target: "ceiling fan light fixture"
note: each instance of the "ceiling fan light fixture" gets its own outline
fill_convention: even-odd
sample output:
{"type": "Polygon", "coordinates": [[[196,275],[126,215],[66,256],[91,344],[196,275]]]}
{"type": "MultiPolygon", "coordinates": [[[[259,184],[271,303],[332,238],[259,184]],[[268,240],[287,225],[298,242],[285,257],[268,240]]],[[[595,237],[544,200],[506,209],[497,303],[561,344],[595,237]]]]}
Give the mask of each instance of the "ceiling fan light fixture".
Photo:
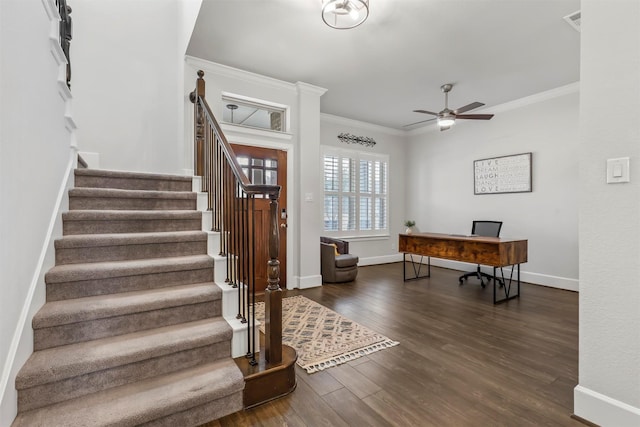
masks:
{"type": "Polygon", "coordinates": [[[369,0],[323,0],[322,13],[322,20],[329,26],[338,29],[348,29],[353,28],[363,23],[367,18],[369,14],[369,0]]]}
{"type": "Polygon", "coordinates": [[[444,127],[449,127],[455,124],[455,117],[449,115],[445,115],[447,116],[438,117],[437,123],[439,127],[443,128],[444,127]]]}

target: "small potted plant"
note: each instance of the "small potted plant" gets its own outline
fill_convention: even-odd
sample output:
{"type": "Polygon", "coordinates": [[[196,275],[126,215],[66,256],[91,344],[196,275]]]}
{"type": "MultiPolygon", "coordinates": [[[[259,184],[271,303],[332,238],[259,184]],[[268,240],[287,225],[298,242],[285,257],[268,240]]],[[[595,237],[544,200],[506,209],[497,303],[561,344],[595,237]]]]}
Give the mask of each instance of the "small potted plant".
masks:
{"type": "Polygon", "coordinates": [[[406,220],[404,224],[406,227],[405,233],[407,234],[411,234],[415,225],[416,224],[415,221],[411,220],[406,220]]]}

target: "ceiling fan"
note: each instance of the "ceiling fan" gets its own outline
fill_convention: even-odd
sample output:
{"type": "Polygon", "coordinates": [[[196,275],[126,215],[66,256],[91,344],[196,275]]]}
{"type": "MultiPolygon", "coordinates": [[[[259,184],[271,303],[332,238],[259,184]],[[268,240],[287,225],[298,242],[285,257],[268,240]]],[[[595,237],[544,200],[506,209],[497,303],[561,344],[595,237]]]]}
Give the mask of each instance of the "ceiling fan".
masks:
{"type": "Polygon", "coordinates": [[[413,123],[405,126],[406,127],[421,123],[422,123],[437,119],[440,130],[443,131],[448,129],[455,124],[455,119],[489,120],[495,115],[491,114],[462,114],[473,109],[486,105],[479,102],[474,102],[454,110],[450,110],[448,107],[448,94],[451,90],[454,84],[445,84],[441,86],[441,88],[445,95],[445,108],[437,113],[424,110],[414,110],[414,112],[429,114],[437,117],[413,123]]]}

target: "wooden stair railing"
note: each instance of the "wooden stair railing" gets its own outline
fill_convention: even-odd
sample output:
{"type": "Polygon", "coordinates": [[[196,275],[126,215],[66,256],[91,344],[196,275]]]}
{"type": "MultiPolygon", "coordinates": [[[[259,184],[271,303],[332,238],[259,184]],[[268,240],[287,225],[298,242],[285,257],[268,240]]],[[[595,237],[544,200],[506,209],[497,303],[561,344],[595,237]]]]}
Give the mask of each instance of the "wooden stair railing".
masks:
{"type": "Polygon", "coordinates": [[[238,319],[247,324],[248,339],[246,356],[251,365],[257,365],[256,356],[260,343],[255,343],[255,305],[256,261],[255,197],[267,197],[270,201],[268,240],[269,258],[267,272],[267,287],[265,291],[265,325],[264,358],[271,367],[282,363],[282,291],[279,285],[280,279],[278,211],[278,203],[281,187],[277,185],[259,185],[250,183],[205,99],[204,71],[199,70],[195,90],[189,95],[194,107],[195,143],[194,148],[195,176],[202,176],[202,191],[208,193],[208,209],[212,211],[214,231],[220,232],[220,255],[227,257],[227,283],[238,290],[238,319]]]}

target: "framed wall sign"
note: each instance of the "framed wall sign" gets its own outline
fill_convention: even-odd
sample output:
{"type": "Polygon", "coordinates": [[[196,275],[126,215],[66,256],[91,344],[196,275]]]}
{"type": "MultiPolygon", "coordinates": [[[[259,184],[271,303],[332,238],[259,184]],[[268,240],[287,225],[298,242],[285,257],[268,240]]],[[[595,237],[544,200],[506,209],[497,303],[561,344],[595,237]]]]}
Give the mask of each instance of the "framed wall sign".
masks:
{"type": "Polygon", "coordinates": [[[487,194],[532,192],[532,152],[519,154],[476,160],[474,162],[474,194],[478,195],[487,194]]]}

